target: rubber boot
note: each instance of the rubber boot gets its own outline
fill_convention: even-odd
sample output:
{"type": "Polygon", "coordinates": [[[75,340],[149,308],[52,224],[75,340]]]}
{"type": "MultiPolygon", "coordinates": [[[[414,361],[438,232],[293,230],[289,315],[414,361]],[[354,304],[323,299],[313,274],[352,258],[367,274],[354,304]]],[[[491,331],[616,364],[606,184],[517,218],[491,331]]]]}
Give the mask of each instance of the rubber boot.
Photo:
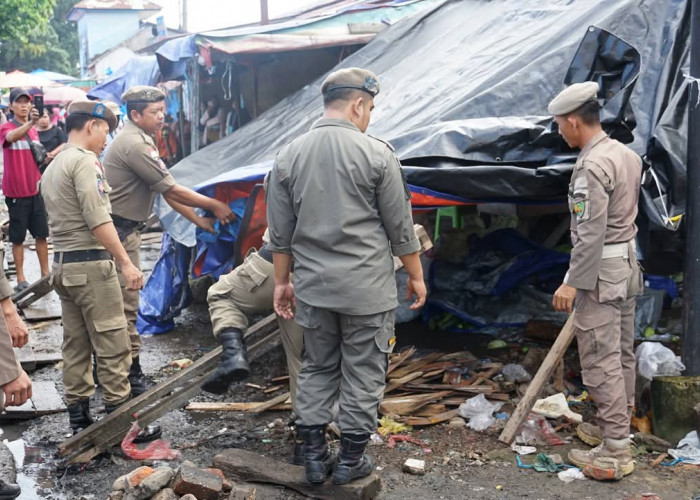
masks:
{"type": "Polygon", "coordinates": [[[307,481],[312,484],[322,484],[332,472],[335,459],[326,441],[325,430],[326,425],[317,425],[315,426],[299,426],[298,430],[303,440],[305,447],[305,468],[307,481]]]}
{"type": "MultiPolygon", "coordinates": [[[[141,430],[133,442],[137,444],[153,441],[160,438],[162,434],[162,430],[160,424],[157,422],[153,422],[141,430]]],[[[128,402],[132,398],[130,398],[123,402],[115,405],[105,404],[105,411],[108,415],[115,411],[120,407],[128,402]]]]}
{"type": "Polygon", "coordinates": [[[89,399],[84,399],[76,403],[68,405],[67,409],[69,416],[69,421],[70,427],[74,435],[91,425],[94,421],[91,416],[89,410],[89,406],[90,402],[89,399]]]}
{"type": "Polygon", "coordinates": [[[21,488],[19,485],[6,482],[0,478],[0,500],[13,500],[18,497],[21,493],[21,488]]]}
{"type": "Polygon", "coordinates": [[[358,433],[354,434],[342,433],[341,438],[341,448],[337,463],[333,472],[332,480],[333,484],[339,485],[346,484],[354,480],[370,475],[374,469],[374,465],[370,457],[364,454],[365,449],[370,437],[370,433],[358,433]]]}
{"type": "Polygon", "coordinates": [[[247,357],[247,353],[243,341],[242,332],[238,329],[231,328],[222,331],[217,337],[223,349],[219,366],[207,379],[202,385],[202,389],[207,392],[215,394],[222,394],[226,393],[230,384],[235,381],[239,381],[248,377],[250,372],[247,357]]]}
{"type": "Polygon", "coordinates": [[[306,447],[303,440],[300,435],[297,427],[294,427],[293,433],[294,443],[293,453],[293,457],[292,461],[293,465],[301,466],[305,466],[305,453],[306,447]]]}
{"type": "Polygon", "coordinates": [[[136,397],[147,391],[150,385],[148,380],[143,373],[140,364],[140,356],[132,357],[132,365],[131,365],[128,377],[131,387],[131,396],[136,397]]]}

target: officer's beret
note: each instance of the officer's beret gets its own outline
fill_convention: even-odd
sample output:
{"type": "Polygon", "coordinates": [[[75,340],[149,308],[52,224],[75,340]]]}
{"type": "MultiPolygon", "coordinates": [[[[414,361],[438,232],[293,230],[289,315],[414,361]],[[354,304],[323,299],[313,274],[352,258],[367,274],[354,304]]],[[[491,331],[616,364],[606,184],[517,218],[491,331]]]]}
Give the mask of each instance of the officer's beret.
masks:
{"type": "Polygon", "coordinates": [[[548,110],[551,115],[558,116],[567,114],[573,112],[584,104],[590,101],[597,101],[597,95],[599,88],[597,82],[586,82],[573,84],[562,91],[549,103],[548,110]]]}
{"type": "Polygon", "coordinates": [[[123,113],[121,107],[116,103],[112,101],[104,100],[103,103],[110,109],[111,109],[115,116],[121,116],[123,113]]]}
{"type": "Polygon", "coordinates": [[[117,117],[114,113],[105,103],[99,101],[77,100],[71,103],[68,108],[68,116],[81,115],[88,116],[104,120],[108,123],[110,132],[114,130],[118,123],[117,117]]]}
{"type": "Polygon", "coordinates": [[[158,88],[150,86],[134,86],[125,91],[121,96],[121,100],[126,103],[132,102],[147,103],[164,101],[166,95],[158,88]]]}
{"type": "Polygon", "coordinates": [[[324,95],[333,90],[340,89],[354,89],[366,92],[374,97],[379,93],[380,89],[379,83],[375,74],[368,70],[360,68],[346,68],[334,72],[327,76],[321,86],[321,91],[324,95]]]}

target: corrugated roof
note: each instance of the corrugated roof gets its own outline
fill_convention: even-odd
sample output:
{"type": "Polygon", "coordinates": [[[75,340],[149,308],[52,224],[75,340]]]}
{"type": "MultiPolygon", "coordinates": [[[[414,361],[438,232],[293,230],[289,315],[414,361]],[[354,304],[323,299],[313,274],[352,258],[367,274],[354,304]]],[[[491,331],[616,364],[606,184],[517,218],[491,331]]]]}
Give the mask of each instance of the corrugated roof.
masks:
{"type": "Polygon", "coordinates": [[[163,10],[161,6],[155,3],[144,0],[83,0],[74,5],[73,9],[78,10],[151,10],[158,11],[163,10]]]}

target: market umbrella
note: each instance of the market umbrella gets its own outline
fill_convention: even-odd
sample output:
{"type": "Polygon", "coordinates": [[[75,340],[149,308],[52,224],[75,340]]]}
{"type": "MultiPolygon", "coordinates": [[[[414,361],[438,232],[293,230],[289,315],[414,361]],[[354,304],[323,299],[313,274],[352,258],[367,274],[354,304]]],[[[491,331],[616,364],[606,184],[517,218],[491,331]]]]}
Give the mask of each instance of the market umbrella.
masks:
{"type": "Polygon", "coordinates": [[[44,103],[51,105],[68,104],[75,100],[83,100],[87,99],[86,93],[82,90],[75,87],[62,86],[60,87],[48,87],[43,89],[44,103]]]}
{"type": "Polygon", "coordinates": [[[11,72],[0,75],[0,88],[29,87],[51,87],[60,86],[62,85],[45,78],[16,70],[11,72]]]}
{"type": "Polygon", "coordinates": [[[29,74],[37,76],[53,81],[53,82],[64,83],[77,80],[75,77],[57,72],[49,71],[42,69],[36,69],[29,74]]]}

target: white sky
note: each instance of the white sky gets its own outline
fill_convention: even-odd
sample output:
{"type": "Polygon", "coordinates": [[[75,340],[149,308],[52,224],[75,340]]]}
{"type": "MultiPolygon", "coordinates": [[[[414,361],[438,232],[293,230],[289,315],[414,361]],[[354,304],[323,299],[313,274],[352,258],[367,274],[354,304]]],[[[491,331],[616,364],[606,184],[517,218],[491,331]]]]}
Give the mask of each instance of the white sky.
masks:
{"type": "MultiPolygon", "coordinates": [[[[188,10],[188,28],[190,32],[197,32],[211,30],[256,22],[260,20],[260,0],[187,0],[188,10]]],[[[268,0],[269,18],[276,18],[318,4],[324,4],[329,0],[268,0]]],[[[160,14],[165,16],[166,25],[172,28],[178,28],[181,5],[184,0],[154,0],[164,8],[160,14]]]]}

